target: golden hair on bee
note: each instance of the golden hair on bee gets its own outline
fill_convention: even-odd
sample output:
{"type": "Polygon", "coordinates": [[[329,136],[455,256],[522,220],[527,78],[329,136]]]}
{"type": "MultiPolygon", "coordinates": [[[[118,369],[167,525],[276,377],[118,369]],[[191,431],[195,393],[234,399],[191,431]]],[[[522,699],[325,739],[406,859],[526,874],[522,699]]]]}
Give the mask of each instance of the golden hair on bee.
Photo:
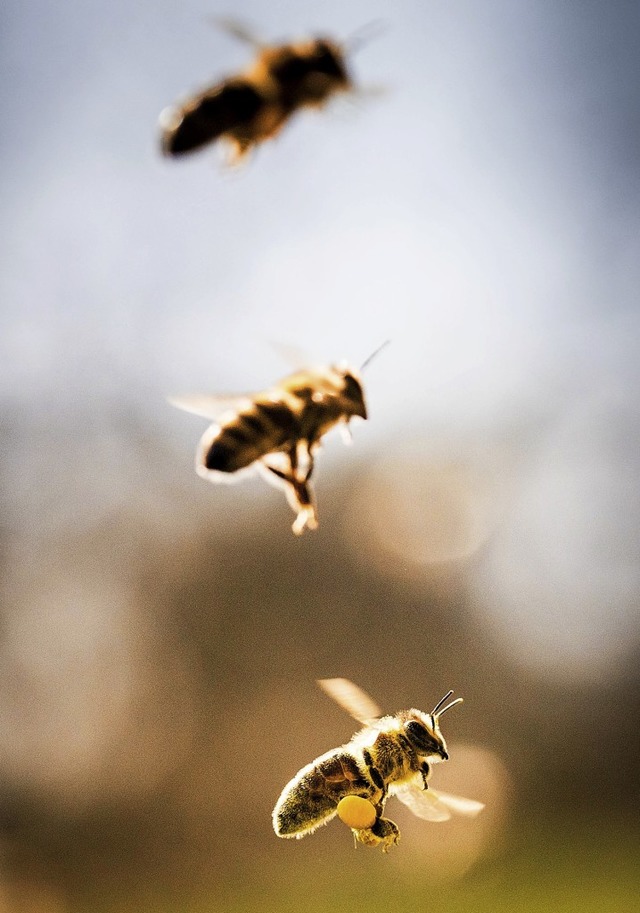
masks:
{"type": "Polygon", "coordinates": [[[364,726],[349,742],[322,755],[301,769],[284,788],[273,812],[274,831],[279,837],[300,839],[337,816],[350,828],[357,842],[386,851],[398,842],[401,835],[396,824],[383,816],[389,796],[395,796],[417,816],[432,822],[448,820],[452,813],[474,816],[484,807],[481,802],[433,790],[428,782],[433,764],[448,760],[448,750],[440,728],[440,717],[462,702],[461,698],[448,701],[453,692],[449,691],[428,714],[414,708],[383,717],[377,704],[361,689],[346,678],[318,680],[320,687],[364,726]]]}

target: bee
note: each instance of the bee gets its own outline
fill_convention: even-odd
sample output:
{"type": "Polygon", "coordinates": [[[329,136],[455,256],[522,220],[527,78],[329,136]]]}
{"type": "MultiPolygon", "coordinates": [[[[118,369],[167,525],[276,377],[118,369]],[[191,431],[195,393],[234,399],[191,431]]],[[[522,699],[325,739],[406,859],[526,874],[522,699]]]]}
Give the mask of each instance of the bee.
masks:
{"type": "Polygon", "coordinates": [[[224,21],[219,24],[230,33],[253,46],[255,53],[254,61],[239,74],[221,80],[176,106],[165,109],[160,115],[161,147],[167,156],[179,156],[199,149],[219,139],[225,141],[230,149],[229,159],[232,164],[238,163],[257,145],[276,136],[294,113],[304,108],[320,108],[333,96],[353,89],[353,83],[348,71],[344,50],[338,42],[324,37],[310,38],[279,45],[269,46],[257,41],[242,25],[224,21]]]}
{"type": "Polygon", "coordinates": [[[320,369],[295,372],[266,391],[249,396],[229,399],[201,395],[170,398],[170,402],[178,407],[216,420],[201,437],[196,454],[196,470],[199,475],[212,481],[224,481],[235,479],[245,471],[256,467],[272,483],[283,489],[296,517],[292,529],[299,536],[306,529],[316,529],[318,524],[315,500],[311,484],[315,458],[321,439],[329,430],[338,425],[346,427],[353,417],[368,418],[362,382],[358,371],[345,365],[336,365],[320,369]],[[225,412],[225,405],[232,407],[225,412]]]}
{"type": "Polygon", "coordinates": [[[434,822],[448,820],[453,812],[469,816],[477,814],[484,806],[481,802],[434,791],[428,784],[432,764],[448,760],[447,746],[440,729],[440,717],[462,701],[461,697],[448,702],[453,692],[449,691],[428,714],[414,709],[383,717],[374,701],[352,682],[342,678],[319,680],[320,687],[364,726],[347,744],[329,751],[301,769],[285,787],[273,811],[273,824],[276,835],[286,838],[301,838],[331,820],[337,814],[351,827],[355,840],[372,847],[381,846],[384,852],[399,841],[400,833],[396,824],[383,816],[387,799],[394,795],[418,817],[434,822]],[[359,797],[371,805],[373,823],[366,822],[366,815],[359,821],[362,803],[349,803],[350,797],[359,797]]]}

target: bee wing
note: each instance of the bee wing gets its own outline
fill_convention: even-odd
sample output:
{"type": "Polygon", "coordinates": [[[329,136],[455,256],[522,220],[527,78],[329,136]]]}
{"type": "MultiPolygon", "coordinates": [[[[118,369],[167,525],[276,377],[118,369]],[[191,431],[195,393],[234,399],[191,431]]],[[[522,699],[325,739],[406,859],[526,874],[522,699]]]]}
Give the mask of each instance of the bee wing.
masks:
{"type": "Polygon", "coordinates": [[[183,105],[165,109],[160,116],[161,144],[162,150],[166,155],[173,156],[193,151],[219,138],[234,127],[251,120],[258,112],[263,104],[263,98],[253,85],[242,79],[232,79],[223,82],[194,97],[183,105]]]}
{"type": "Polygon", "coordinates": [[[243,22],[232,17],[212,17],[210,21],[219,29],[232,37],[257,49],[264,47],[264,43],[256,34],[252,27],[243,22]]]}
{"type": "Polygon", "coordinates": [[[223,412],[230,411],[237,411],[248,406],[251,402],[251,397],[247,395],[237,395],[223,396],[204,394],[188,394],[168,397],[167,401],[174,406],[185,411],[213,420],[218,419],[223,412]]]}
{"type": "Polygon", "coordinates": [[[389,21],[381,19],[377,19],[369,22],[360,27],[347,38],[345,45],[349,53],[355,52],[370,42],[386,32],[389,28],[389,21]]]}
{"type": "Polygon", "coordinates": [[[435,795],[439,803],[445,806],[451,811],[458,814],[470,817],[477,815],[485,807],[484,803],[474,800],[430,789],[426,791],[435,795]]]}
{"type": "Polygon", "coordinates": [[[433,822],[441,822],[451,819],[451,811],[440,799],[440,795],[430,788],[425,791],[416,781],[393,790],[393,794],[418,817],[433,822]]]}
{"type": "Polygon", "coordinates": [[[293,371],[297,372],[307,370],[312,363],[313,365],[313,360],[303,348],[294,344],[284,343],[273,339],[268,341],[270,347],[281,360],[293,371]]]}
{"type": "Polygon", "coordinates": [[[431,788],[424,790],[420,781],[416,780],[411,783],[400,787],[394,792],[398,799],[409,808],[418,817],[434,822],[449,820],[452,812],[469,817],[477,815],[485,806],[480,802],[438,791],[431,788]]]}
{"type": "Polygon", "coordinates": [[[381,710],[369,695],[353,683],[345,678],[318,679],[318,684],[326,694],[358,721],[364,724],[369,724],[381,716],[381,710]]]}

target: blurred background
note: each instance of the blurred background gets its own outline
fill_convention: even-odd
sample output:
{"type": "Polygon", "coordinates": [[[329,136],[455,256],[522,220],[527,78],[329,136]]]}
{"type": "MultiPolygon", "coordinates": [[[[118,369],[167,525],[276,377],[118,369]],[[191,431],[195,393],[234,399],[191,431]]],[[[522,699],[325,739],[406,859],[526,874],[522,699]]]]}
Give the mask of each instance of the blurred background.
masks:
{"type": "Polygon", "coordinates": [[[3,8],[0,257],[1,584],[0,651],[0,910],[19,913],[102,911],[415,911],[632,911],[638,904],[639,529],[640,7],[629,0],[501,0],[437,2],[255,2],[9,3],[3,8]],[[269,816],[281,789],[303,764],[350,737],[356,725],[313,684],[328,675],[351,677],[390,711],[415,705],[428,711],[450,687],[466,699],[443,723],[452,761],[435,770],[433,785],[488,803],[475,820],[428,825],[390,801],[403,841],[387,856],[358,846],[337,820],[302,842],[277,840],[269,816]],[[194,475],[193,453],[206,422],[170,408],[165,396],[193,391],[238,392],[264,389],[290,370],[276,347],[296,346],[318,365],[345,358],[357,366],[386,338],[392,342],[365,373],[370,421],[354,425],[354,447],[330,435],[315,471],[321,529],[295,540],[283,495],[257,479],[217,488],[194,475]],[[360,94],[298,118],[239,171],[226,172],[215,149],[179,162],[159,157],[156,124],[160,109],[246,64],[251,51],[210,25],[211,16],[228,14],[245,21],[269,41],[322,32],[344,40],[375,19],[388,27],[352,58],[360,94]]]}

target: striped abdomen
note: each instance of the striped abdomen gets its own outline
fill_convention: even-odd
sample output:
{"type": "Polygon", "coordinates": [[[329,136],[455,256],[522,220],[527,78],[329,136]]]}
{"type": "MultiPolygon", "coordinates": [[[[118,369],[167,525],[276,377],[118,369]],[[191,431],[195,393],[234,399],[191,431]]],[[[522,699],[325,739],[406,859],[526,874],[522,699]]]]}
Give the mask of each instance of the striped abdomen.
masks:
{"type": "Polygon", "coordinates": [[[285,449],[288,444],[292,444],[297,440],[299,429],[297,418],[289,406],[281,402],[257,400],[245,409],[239,412],[223,425],[204,456],[204,462],[207,469],[229,473],[248,467],[256,461],[270,453],[285,449]]]}

